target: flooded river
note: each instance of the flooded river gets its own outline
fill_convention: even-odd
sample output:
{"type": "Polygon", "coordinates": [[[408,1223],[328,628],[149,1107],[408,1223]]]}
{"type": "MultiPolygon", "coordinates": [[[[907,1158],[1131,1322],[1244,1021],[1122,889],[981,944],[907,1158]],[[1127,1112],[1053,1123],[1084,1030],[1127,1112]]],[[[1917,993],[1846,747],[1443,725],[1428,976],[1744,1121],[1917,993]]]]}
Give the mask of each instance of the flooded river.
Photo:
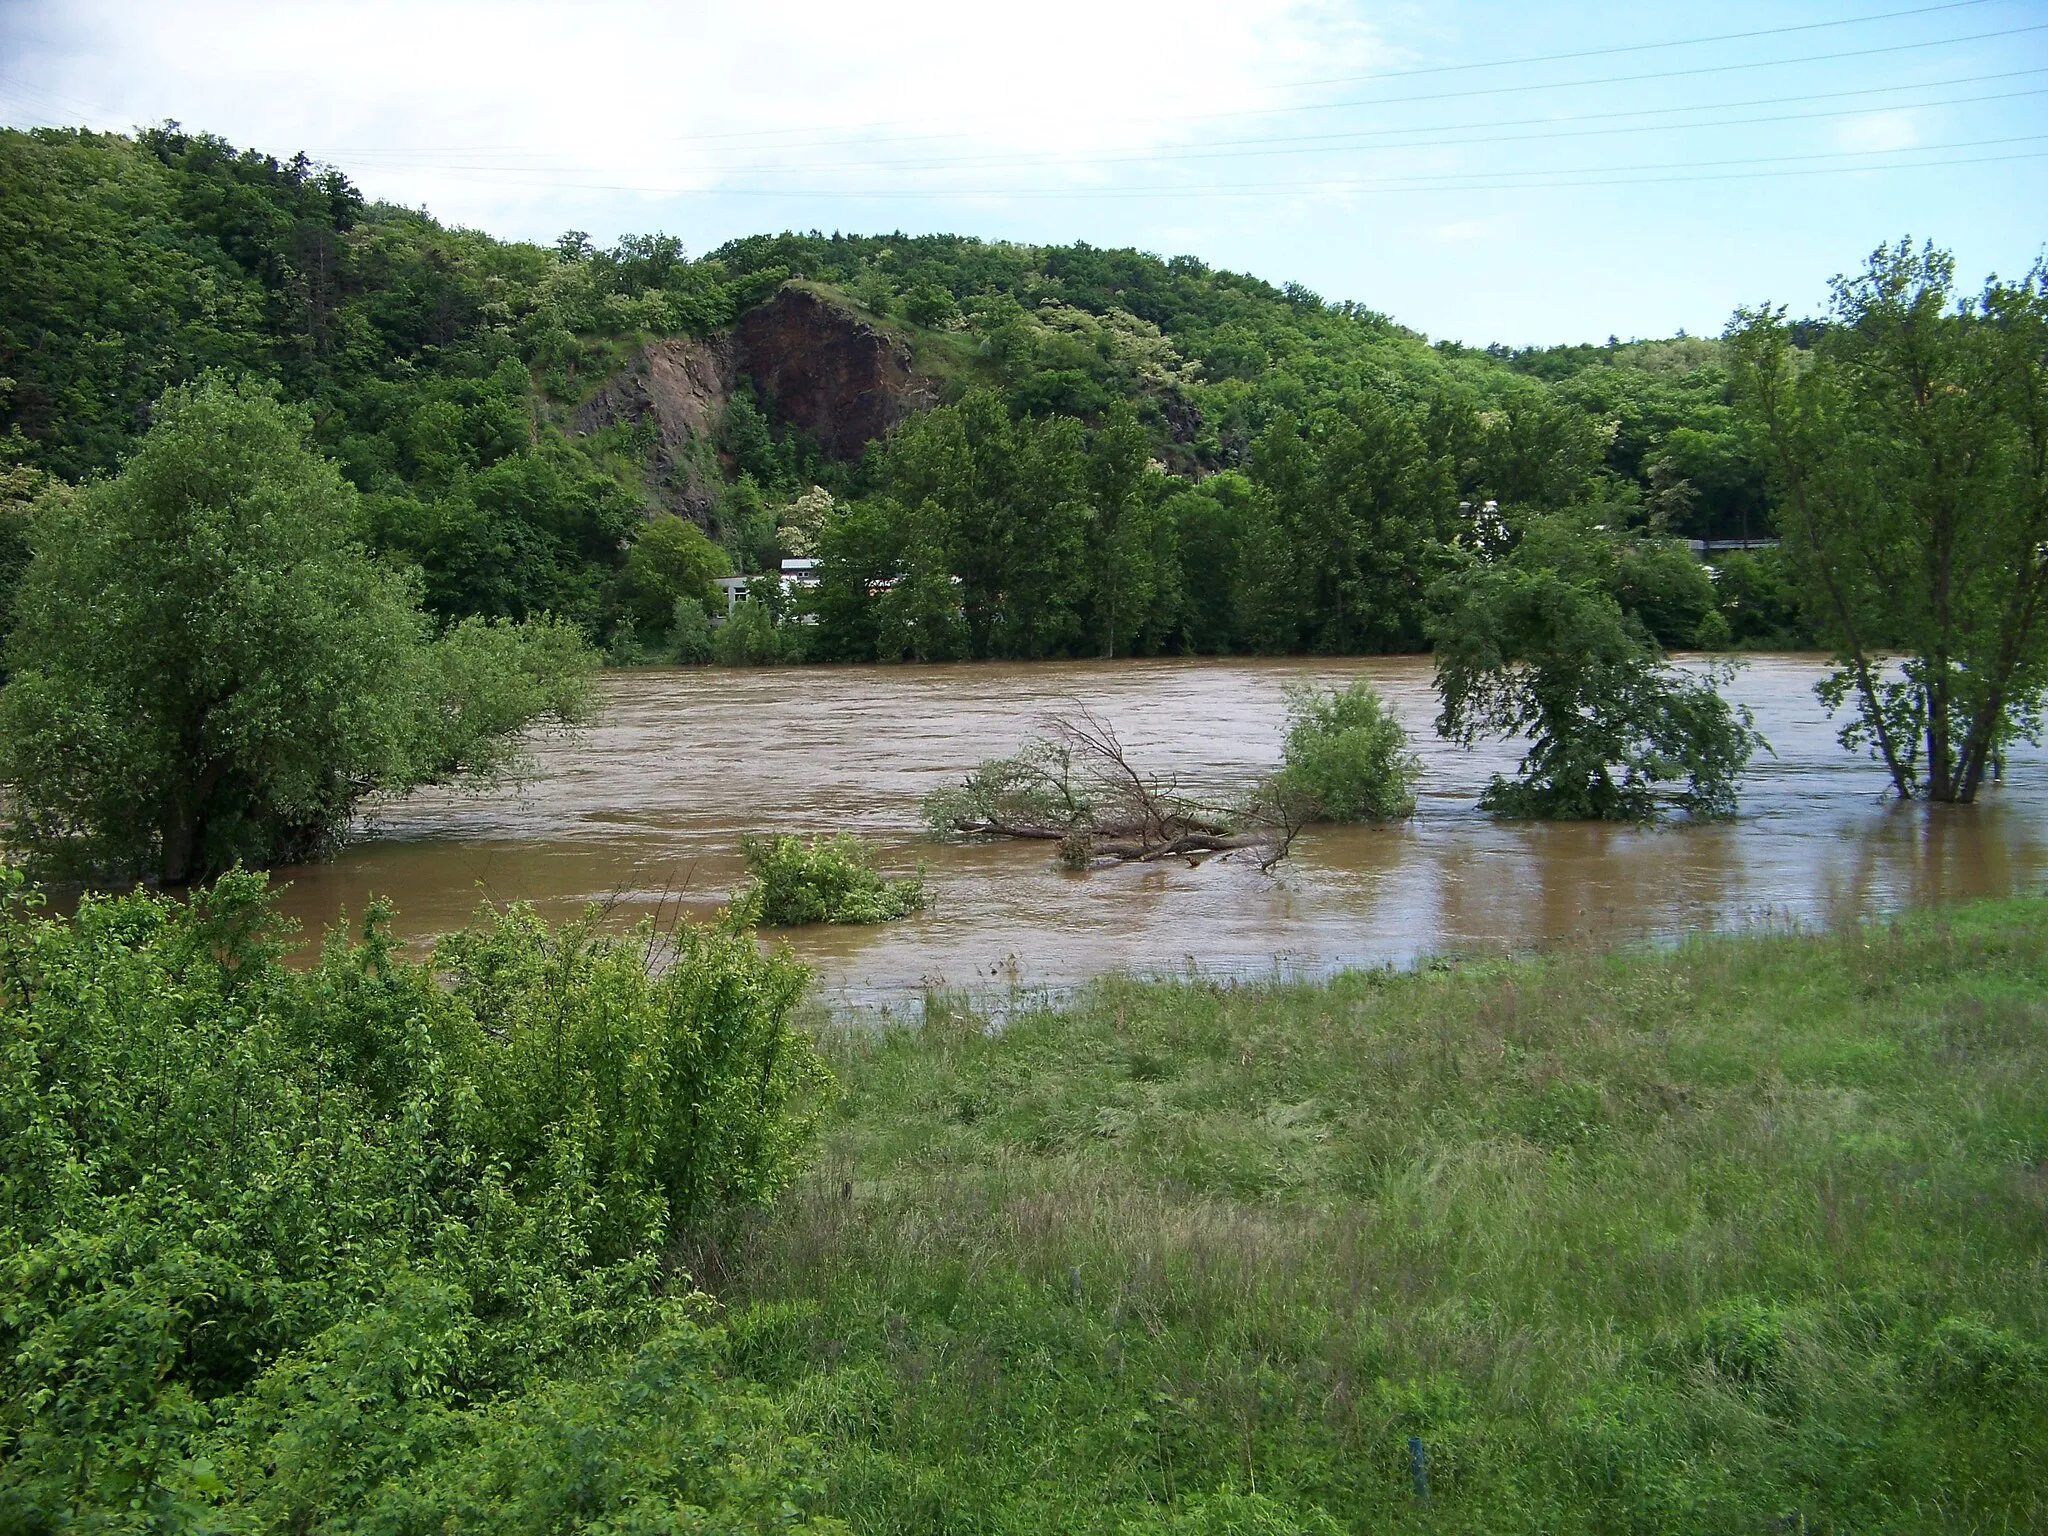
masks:
{"type": "Polygon", "coordinates": [[[556,918],[604,902],[617,922],[681,907],[706,916],[743,877],[738,845],[742,832],[856,830],[877,841],[892,872],[924,863],[936,900],[928,914],[880,928],[809,928],[788,934],[830,1002],[895,1006],[936,985],[988,993],[1061,987],[1104,972],[1313,973],[1440,954],[1668,938],[1695,929],[1828,921],[1924,902],[2039,888],[2048,872],[2048,755],[2023,746],[1978,807],[1929,808],[1888,803],[1882,771],[1842,751],[1812,688],[1822,669],[1812,657],[1756,657],[1731,687],[1776,749],[1754,761],[1734,823],[1646,828],[1494,822],[1474,808],[1488,777],[1515,765],[1511,746],[1462,751],[1435,739],[1428,658],[627,672],[602,679],[603,709],[589,730],[536,744],[537,774],[522,787],[480,795],[435,791],[376,809],[359,839],[331,864],[281,871],[287,909],[314,929],[382,894],[397,904],[400,932],[416,938],[463,924],[480,900],[529,900],[556,918]],[[1271,876],[1240,858],[1062,872],[1043,844],[935,844],[922,837],[917,800],[986,757],[1011,752],[1051,714],[1078,703],[1117,723],[1134,762],[1222,795],[1277,761],[1285,682],[1299,676],[1337,684],[1367,675],[1405,721],[1426,764],[1417,817],[1402,826],[1315,828],[1271,876]]]}

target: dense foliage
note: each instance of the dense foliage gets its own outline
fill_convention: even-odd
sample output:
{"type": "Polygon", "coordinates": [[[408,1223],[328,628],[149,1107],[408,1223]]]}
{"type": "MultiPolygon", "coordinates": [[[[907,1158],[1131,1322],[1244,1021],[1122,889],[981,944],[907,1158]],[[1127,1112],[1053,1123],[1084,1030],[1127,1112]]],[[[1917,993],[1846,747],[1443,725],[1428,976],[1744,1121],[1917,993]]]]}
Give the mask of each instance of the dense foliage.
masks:
{"type": "Polygon", "coordinates": [[[1645,821],[1659,814],[1666,784],[1680,783],[1669,799],[1694,816],[1721,817],[1734,813],[1738,776],[1760,741],[1746,709],[1730,706],[1715,688],[1719,673],[1687,674],[1666,665],[1654,639],[1613,594],[1626,565],[1587,553],[1603,548],[1596,529],[1585,536],[1556,523],[1537,527],[1508,556],[1480,560],[1436,588],[1435,660],[1440,734],[1466,745],[1485,735],[1527,743],[1516,779],[1495,778],[1480,803],[1500,816],[1645,821]]]}
{"type": "MultiPolygon", "coordinates": [[[[550,248],[499,241],[365,198],[340,174],[170,126],[134,136],[0,131],[0,444],[25,469],[73,481],[114,468],[141,436],[160,392],[213,367],[267,375],[313,415],[316,442],[358,490],[357,530],[373,548],[420,567],[426,608],[443,619],[553,615],[576,623],[620,659],[703,656],[702,626],[674,604],[716,560],[681,548],[671,513],[685,513],[742,573],[813,554],[825,563],[814,643],[767,640],[758,614],[727,648],[735,661],[1416,649],[1427,644],[1425,590],[1487,503],[1513,528],[1530,514],[1598,501],[1621,527],[1710,536],[1766,532],[1761,473],[1732,422],[1719,343],[1693,340],[1515,353],[1432,346],[1379,313],[1176,257],[931,237],[786,235],[737,240],[696,260],[660,234],[597,250],[574,232],[550,248]],[[687,452],[632,422],[582,412],[650,338],[709,335],[792,279],[906,341],[943,400],[857,464],[832,462],[745,382],[687,452]]],[[[1667,645],[1799,640],[1802,620],[1779,583],[1758,622],[1705,608],[1656,631],[1667,645]]]]}
{"type": "Polygon", "coordinates": [[[876,870],[874,853],[856,834],[845,833],[808,839],[786,834],[743,838],[742,849],[751,884],[733,901],[737,920],[776,929],[815,923],[871,924],[895,920],[923,909],[930,901],[921,875],[889,879],[876,870]]]}
{"type": "Polygon", "coordinates": [[[1421,773],[1420,759],[1409,749],[1406,731],[1364,678],[1341,690],[1324,690],[1309,684],[1293,684],[1287,690],[1288,718],[1280,768],[1267,791],[1287,806],[1293,820],[1347,822],[1402,819],[1415,810],[1414,786],[1421,773]]]}
{"type": "Polygon", "coordinates": [[[281,964],[284,934],[256,876],[232,875],[184,905],[145,896],[86,900],[68,922],[38,916],[36,896],[8,874],[0,929],[0,1527],[12,1531],[196,1531],[776,1529],[797,1517],[806,1471],[758,1398],[722,1378],[718,1340],[676,1254],[780,1189],[796,1172],[824,1076],[789,1018],[806,985],[802,969],[736,930],[682,927],[660,944],[600,939],[580,923],[552,931],[524,909],[495,912],[422,965],[400,958],[376,909],[357,943],[336,934],[309,972],[281,964]]]}
{"type": "Polygon", "coordinates": [[[307,421],[257,383],[229,384],[211,376],[163,396],[153,426],[117,476],[45,496],[33,517],[5,655],[10,675],[0,699],[0,781],[8,786],[14,847],[85,870],[124,875],[150,870],[173,882],[245,863],[264,866],[316,856],[337,840],[362,797],[463,775],[485,783],[514,764],[514,735],[534,720],[570,721],[582,710],[590,661],[575,629],[537,619],[519,627],[472,618],[434,636],[405,573],[374,561],[351,539],[356,493],[305,441],[307,421]]]}
{"type": "Polygon", "coordinates": [[[1730,330],[1745,403],[1769,449],[1773,476],[1782,488],[1788,552],[1820,631],[1838,654],[1839,670],[1822,691],[1832,707],[1854,703],[1843,740],[1883,761],[1901,798],[1970,802],[2011,737],[2037,737],[2048,669],[2048,260],[2014,283],[1989,282],[1978,300],[1956,300],[1952,257],[1904,243],[1874,253],[1862,273],[1835,281],[1830,325],[1806,356],[1796,352],[1782,310],[1744,311],[1730,330]],[[1903,665],[1888,667],[1883,650],[1904,650],[1903,665]]]}

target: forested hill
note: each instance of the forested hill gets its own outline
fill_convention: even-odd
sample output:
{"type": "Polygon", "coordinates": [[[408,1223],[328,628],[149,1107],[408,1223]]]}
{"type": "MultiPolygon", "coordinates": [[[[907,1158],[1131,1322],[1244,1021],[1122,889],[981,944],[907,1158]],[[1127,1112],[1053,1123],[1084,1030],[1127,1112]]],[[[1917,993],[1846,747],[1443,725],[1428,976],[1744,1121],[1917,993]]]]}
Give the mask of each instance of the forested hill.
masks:
{"type": "Polygon", "coordinates": [[[574,232],[550,248],[444,227],[426,213],[370,201],[339,173],[168,127],[124,137],[62,130],[0,131],[0,469],[12,558],[39,488],[111,470],[139,437],[162,390],[211,368],[262,374],[310,412],[317,441],[360,491],[361,534],[374,547],[420,568],[429,605],[444,616],[566,614],[623,654],[655,654],[714,569],[765,570],[789,554],[818,555],[826,575],[811,655],[854,657],[1419,648],[1431,575],[1499,509],[1502,528],[1563,514],[1596,532],[1628,607],[1668,645],[1791,634],[1763,566],[1716,594],[1663,537],[1764,533],[1762,482],[1735,429],[1716,341],[1684,339],[1522,352],[1431,343],[1376,310],[1174,258],[1078,246],[1016,246],[953,236],[758,235],[691,259],[676,238],[650,234],[599,250],[574,232]]]}

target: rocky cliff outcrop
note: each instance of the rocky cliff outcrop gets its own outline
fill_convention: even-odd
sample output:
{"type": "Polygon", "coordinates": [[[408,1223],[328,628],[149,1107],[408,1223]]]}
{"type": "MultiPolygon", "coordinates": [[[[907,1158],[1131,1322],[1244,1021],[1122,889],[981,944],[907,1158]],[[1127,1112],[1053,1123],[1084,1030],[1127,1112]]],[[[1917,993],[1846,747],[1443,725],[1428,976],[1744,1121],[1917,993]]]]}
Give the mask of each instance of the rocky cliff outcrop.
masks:
{"type": "Polygon", "coordinates": [[[918,375],[908,346],[804,287],[787,284],[771,300],[739,317],[730,340],[737,372],[751,377],[778,419],[809,434],[827,455],[844,463],[857,460],[866,446],[914,411],[937,403],[933,382],[918,375]]]}
{"type": "Polygon", "coordinates": [[[576,411],[572,425],[579,433],[610,425],[652,423],[656,432],[652,477],[663,500],[675,510],[704,522],[716,501],[716,462],[712,442],[736,380],[731,339],[722,335],[700,340],[673,338],[649,343],[629,367],[612,377],[576,411]]]}
{"type": "Polygon", "coordinates": [[[917,373],[907,345],[808,289],[791,284],[740,318],[731,331],[700,340],[674,338],[653,342],[575,411],[572,429],[585,433],[608,425],[652,423],[656,436],[652,476],[657,493],[669,507],[704,523],[715,505],[718,488],[714,442],[727,403],[742,377],[752,379],[774,419],[807,433],[829,457],[849,463],[906,416],[937,402],[935,382],[917,373]]]}

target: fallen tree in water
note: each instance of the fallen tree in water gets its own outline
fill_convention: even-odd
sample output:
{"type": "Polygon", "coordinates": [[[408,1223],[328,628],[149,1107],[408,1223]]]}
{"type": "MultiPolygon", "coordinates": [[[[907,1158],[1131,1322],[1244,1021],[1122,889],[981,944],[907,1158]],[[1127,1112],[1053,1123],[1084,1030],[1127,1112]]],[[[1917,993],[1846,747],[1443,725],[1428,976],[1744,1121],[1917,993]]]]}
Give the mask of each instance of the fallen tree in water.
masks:
{"type": "Polygon", "coordinates": [[[1183,795],[1176,780],[1151,777],[1133,766],[1113,727],[1086,710],[1050,721],[1048,735],[1031,741],[1014,756],[985,760],[960,784],[928,795],[922,805],[933,832],[941,836],[995,836],[1056,842],[1064,864],[1079,869],[1101,860],[1152,862],[1174,857],[1199,858],[1245,849],[1258,849],[1264,866],[1284,857],[1295,832],[1308,817],[1289,817],[1285,797],[1257,795],[1239,805],[1217,805],[1183,795]]]}

